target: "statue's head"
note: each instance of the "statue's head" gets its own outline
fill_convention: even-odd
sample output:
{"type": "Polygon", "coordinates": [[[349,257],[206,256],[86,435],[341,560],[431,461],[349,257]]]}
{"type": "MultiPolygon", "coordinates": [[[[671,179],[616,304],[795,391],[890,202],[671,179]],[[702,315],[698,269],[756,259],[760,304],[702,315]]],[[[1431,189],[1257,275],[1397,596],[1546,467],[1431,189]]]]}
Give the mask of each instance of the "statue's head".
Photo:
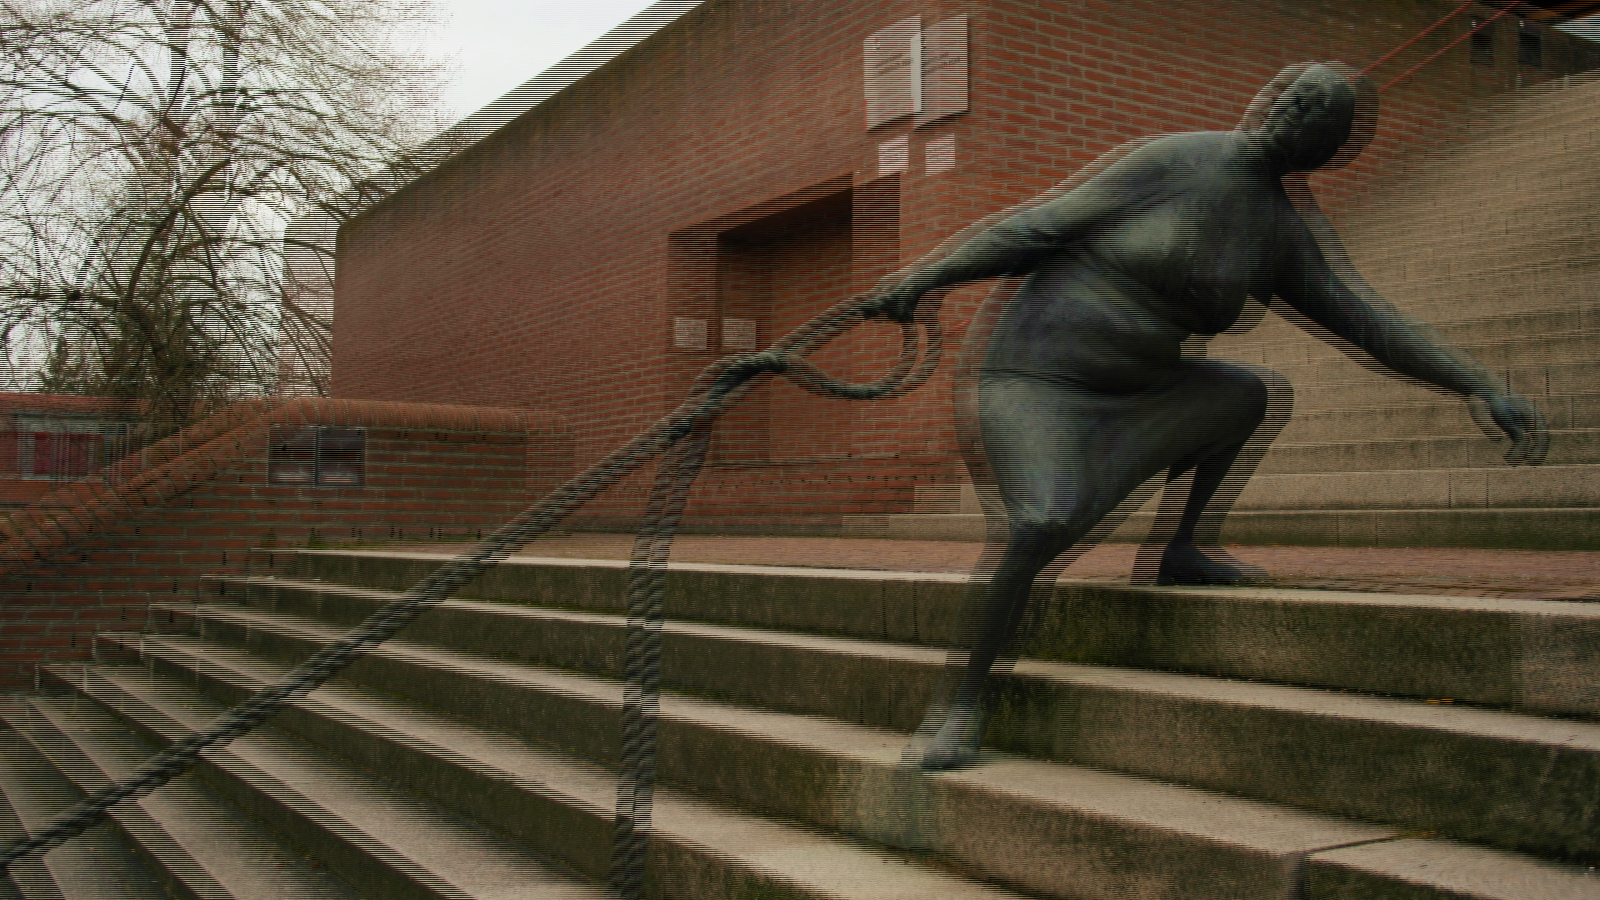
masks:
{"type": "Polygon", "coordinates": [[[1376,117],[1376,95],[1365,79],[1327,64],[1311,64],[1288,67],[1263,90],[1241,125],[1253,133],[1274,169],[1283,174],[1308,171],[1332,165],[1343,165],[1358,154],[1370,138],[1376,117]]]}

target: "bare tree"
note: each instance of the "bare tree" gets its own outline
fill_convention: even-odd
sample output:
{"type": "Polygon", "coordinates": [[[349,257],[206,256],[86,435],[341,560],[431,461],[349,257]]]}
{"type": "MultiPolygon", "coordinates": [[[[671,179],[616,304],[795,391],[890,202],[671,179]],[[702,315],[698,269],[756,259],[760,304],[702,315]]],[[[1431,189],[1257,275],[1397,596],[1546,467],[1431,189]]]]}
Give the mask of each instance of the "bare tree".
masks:
{"type": "Polygon", "coordinates": [[[182,424],[232,396],[275,392],[282,373],[309,373],[311,388],[325,390],[329,303],[326,291],[334,226],[408,175],[408,149],[438,128],[438,70],[396,47],[431,13],[430,0],[0,0],[0,330],[10,374],[33,387],[143,401],[149,415],[182,424]]]}

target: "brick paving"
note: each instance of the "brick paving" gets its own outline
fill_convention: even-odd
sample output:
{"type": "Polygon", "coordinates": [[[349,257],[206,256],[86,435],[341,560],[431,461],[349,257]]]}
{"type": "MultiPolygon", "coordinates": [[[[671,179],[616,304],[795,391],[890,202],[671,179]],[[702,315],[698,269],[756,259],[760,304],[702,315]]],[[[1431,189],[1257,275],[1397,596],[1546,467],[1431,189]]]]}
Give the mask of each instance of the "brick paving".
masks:
{"type": "MultiPolygon", "coordinates": [[[[1424,548],[1353,548],[1262,546],[1231,546],[1226,549],[1240,560],[1262,567],[1271,575],[1262,584],[1285,587],[1531,599],[1600,600],[1600,552],[1424,548]]],[[[687,562],[947,573],[969,572],[982,552],[982,544],[966,542],[805,537],[681,535],[674,542],[673,560],[687,562]]],[[[579,534],[543,538],[526,548],[521,555],[567,558],[626,559],[633,539],[627,534],[579,534]]],[[[1135,545],[1107,544],[1092,549],[1065,571],[1065,578],[1127,582],[1138,549],[1135,545]]],[[[408,543],[381,546],[453,553],[467,545],[457,543],[408,543]]]]}

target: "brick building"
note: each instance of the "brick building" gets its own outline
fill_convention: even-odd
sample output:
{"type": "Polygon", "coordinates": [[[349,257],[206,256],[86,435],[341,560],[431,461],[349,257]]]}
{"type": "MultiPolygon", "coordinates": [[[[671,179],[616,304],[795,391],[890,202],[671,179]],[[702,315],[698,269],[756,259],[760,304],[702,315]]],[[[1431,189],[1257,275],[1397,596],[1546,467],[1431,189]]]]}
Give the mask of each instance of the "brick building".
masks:
{"type": "MultiPolygon", "coordinates": [[[[765,346],[834,301],[863,289],[965,224],[1039,192],[1121,142],[1158,132],[1231,128],[1257,90],[1287,63],[1341,59],[1357,69],[1381,59],[1371,76],[1386,88],[1375,140],[1353,166],[1312,179],[1321,202],[1341,221],[1359,209],[1374,185],[1451,140],[1498,94],[1595,66],[1593,46],[1546,27],[1561,10],[1521,4],[1525,19],[1494,4],[1474,6],[1423,34],[1458,4],[1441,0],[1233,0],[1227,3],[788,0],[717,0],[659,5],[574,59],[581,78],[560,67],[440,139],[452,152],[435,169],[340,230],[332,396],[553,410],[572,424],[578,462],[597,460],[674,405],[697,370],[728,351],[765,346]]],[[[907,512],[919,486],[957,483],[963,477],[950,426],[948,363],[925,389],[893,401],[851,404],[809,396],[785,383],[764,386],[724,424],[690,512],[703,525],[727,528],[837,528],[843,515],[907,512]]],[[[858,376],[883,370],[898,347],[890,326],[874,321],[817,354],[825,370],[858,376]]],[[[620,521],[639,500],[642,479],[586,512],[591,523],[620,521]]],[[[956,338],[987,287],[970,287],[951,296],[941,318],[956,338]]]]}

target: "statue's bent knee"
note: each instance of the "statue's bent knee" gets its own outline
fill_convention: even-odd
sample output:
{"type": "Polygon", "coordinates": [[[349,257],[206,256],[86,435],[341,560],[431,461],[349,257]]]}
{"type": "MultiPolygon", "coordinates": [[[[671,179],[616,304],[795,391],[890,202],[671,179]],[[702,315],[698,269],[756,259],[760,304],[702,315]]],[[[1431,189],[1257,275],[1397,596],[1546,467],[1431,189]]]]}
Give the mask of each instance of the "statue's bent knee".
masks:
{"type": "Polygon", "coordinates": [[[1244,367],[1207,361],[1204,378],[1197,387],[1199,407],[1210,421],[1199,427],[1224,443],[1246,440],[1269,415],[1269,411],[1274,405],[1285,406],[1276,395],[1288,393],[1278,385],[1269,385],[1262,375],[1244,367]]]}
{"type": "Polygon", "coordinates": [[[1010,523],[1010,547],[1020,550],[1032,550],[1052,556],[1075,543],[1091,530],[1098,520],[1082,513],[1074,513],[1039,516],[1019,516],[1013,513],[1010,523]]]}

